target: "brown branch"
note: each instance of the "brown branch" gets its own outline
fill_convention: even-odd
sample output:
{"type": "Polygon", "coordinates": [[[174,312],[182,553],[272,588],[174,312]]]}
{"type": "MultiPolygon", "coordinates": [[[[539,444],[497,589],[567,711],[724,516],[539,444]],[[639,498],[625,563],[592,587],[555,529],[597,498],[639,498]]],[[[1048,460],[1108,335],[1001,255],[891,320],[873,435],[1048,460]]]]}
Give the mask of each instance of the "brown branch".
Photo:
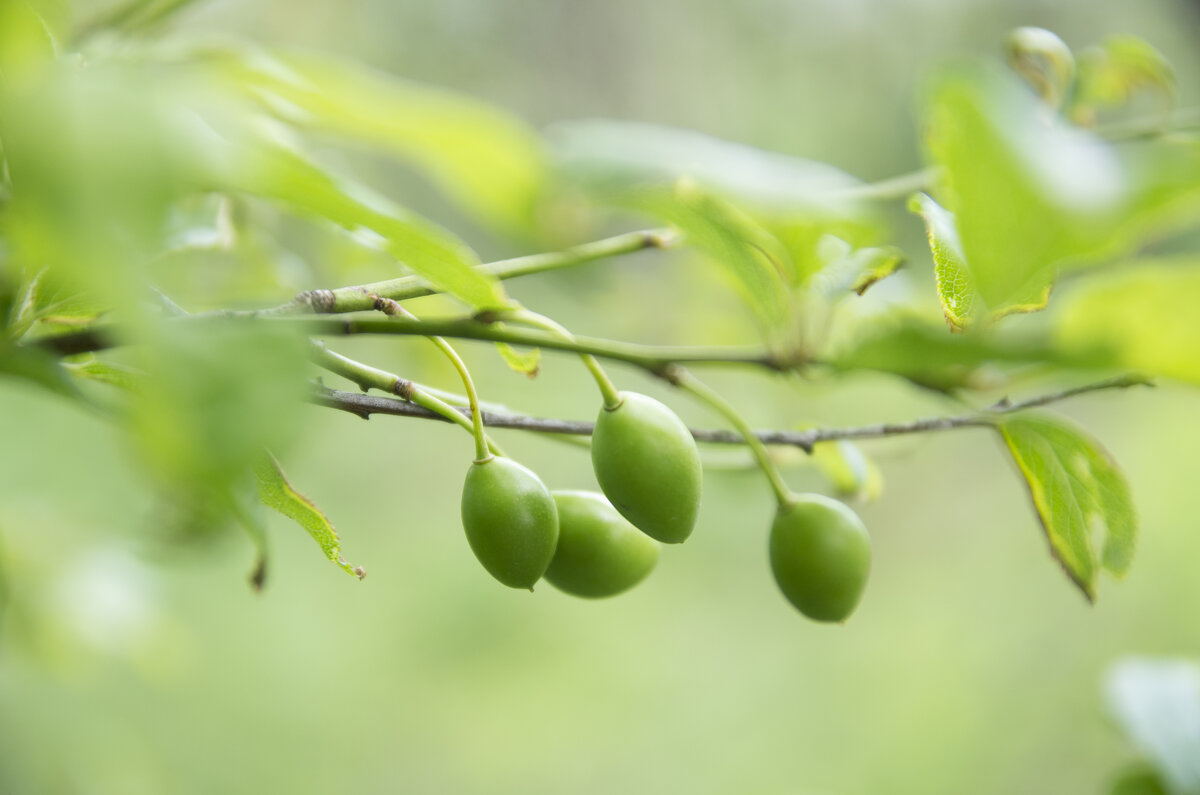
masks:
{"type": "MultiPolygon", "coordinates": [[[[794,446],[810,452],[817,443],[830,441],[888,437],[907,434],[932,432],[974,427],[992,427],[1000,416],[1050,404],[1090,392],[1141,385],[1152,386],[1151,382],[1140,376],[1125,375],[1015,402],[1005,399],[974,413],[954,416],[920,419],[905,423],[887,423],[853,427],[814,429],[799,431],[757,430],[753,433],[763,444],[794,446]]],[[[414,404],[399,399],[336,390],[318,386],[311,397],[312,402],[355,414],[365,419],[375,413],[448,421],[443,417],[414,404]]],[[[482,416],[486,426],[565,435],[591,435],[595,424],[590,422],[554,419],[509,413],[484,411],[482,416]]],[[[746,444],[741,435],[731,430],[715,429],[691,429],[692,434],[698,442],[718,444],[746,444]]],[[[455,407],[469,417],[466,407],[455,407]]]]}

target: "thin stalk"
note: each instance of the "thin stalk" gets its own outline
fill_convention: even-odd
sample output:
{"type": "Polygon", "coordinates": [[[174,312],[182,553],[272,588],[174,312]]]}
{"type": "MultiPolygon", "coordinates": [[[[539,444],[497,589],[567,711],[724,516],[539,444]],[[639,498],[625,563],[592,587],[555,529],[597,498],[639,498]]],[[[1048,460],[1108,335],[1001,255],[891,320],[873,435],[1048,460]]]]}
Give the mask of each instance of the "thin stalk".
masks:
{"type": "MultiPolygon", "coordinates": [[[[451,405],[408,380],[349,358],[328,349],[321,343],[311,342],[310,358],[320,367],[356,383],[364,390],[374,388],[397,395],[407,401],[427,409],[456,424],[475,435],[476,424],[451,405]]],[[[502,455],[500,448],[485,435],[484,459],[489,454],[502,455]]],[[[481,412],[472,409],[472,416],[481,417],[481,412]]],[[[478,427],[483,428],[481,419],[478,427]]],[[[479,451],[477,438],[477,457],[479,451]]]]}
{"type": "Polygon", "coordinates": [[[770,456],[764,444],[749,425],[729,402],[685,369],[676,367],[668,374],[671,382],[692,394],[715,410],[729,421],[740,434],[756,459],[759,467],[765,475],[780,506],[788,504],[792,499],[792,494],[770,456]]]}
{"type": "Polygon", "coordinates": [[[472,417],[472,431],[475,439],[476,461],[483,461],[491,457],[485,432],[476,387],[468,369],[462,359],[453,348],[441,336],[428,338],[445,354],[457,371],[463,383],[472,417]]]}
{"type": "MultiPolygon", "coordinates": [[[[555,252],[541,253],[487,263],[477,267],[480,272],[501,280],[546,272],[652,248],[669,248],[680,242],[681,236],[669,228],[634,231],[586,243],[555,252]]],[[[234,313],[247,316],[288,315],[313,313],[334,314],[369,310],[374,308],[375,296],[400,301],[440,293],[439,289],[421,277],[412,275],[370,283],[301,293],[288,302],[271,308],[234,313]]]]}
{"type": "MultiPolygon", "coordinates": [[[[621,400],[615,386],[595,357],[588,353],[581,353],[580,358],[591,373],[601,391],[606,409],[613,409],[620,405],[621,400]]],[[[531,326],[544,329],[556,334],[568,341],[574,341],[574,336],[564,327],[546,316],[525,309],[521,309],[506,315],[508,319],[531,326]]]]}
{"type": "MultiPolygon", "coordinates": [[[[472,431],[475,438],[477,461],[483,461],[491,457],[483,423],[476,387],[467,367],[459,354],[445,339],[439,336],[426,337],[447,357],[457,371],[464,386],[472,418],[472,431]]],[[[413,320],[419,319],[394,300],[372,294],[373,307],[387,315],[413,320]]]]}

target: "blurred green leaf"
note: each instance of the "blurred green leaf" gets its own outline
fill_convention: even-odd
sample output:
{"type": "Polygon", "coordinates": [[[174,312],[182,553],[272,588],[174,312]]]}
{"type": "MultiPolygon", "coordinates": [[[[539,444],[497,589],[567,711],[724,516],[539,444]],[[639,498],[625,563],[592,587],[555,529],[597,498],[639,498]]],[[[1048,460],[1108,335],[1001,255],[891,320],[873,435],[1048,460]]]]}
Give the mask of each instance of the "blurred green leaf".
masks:
{"type": "Polygon", "coordinates": [[[362,568],[353,566],[344,560],[341,555],[339,538],[331,522],[308,498],[294,489],[287,479],[280,466],[273,456],[268,455],[255,466],[259,498],[262,503],[296,522],[319,544],[326,557],[348,573],[360,579],[366,575],[362,568]]]}
{"type": "Polygon", "coordinates": [[[858,179],[830,165],[722,140],[693,131],[643,123],[606,120],[588,120],[554,124],[547,133],[563,172],[602,195],[636,186],[654,185],[664,189],[684,178],[708,193],[735,206],[772,234],[788,254],[793,269],[784,275],[789,284],[803,284],[822,264],[816,255],[817,244],[824,235],[835,235],[858,247],[872,243],[879,224],[857,192],[865,186],[858,179]]]}
{"type": "Polygon", "coordinates": [[[853,256],[858,268],[858,276],[849,288],[860,297],[871,287],[898,271],[905,263],[904,253],[894,246],[883,246],[858,249],[853,256]]]}
{"type": "MultiPolygon", "coordinates": [[[[1081,356],[1073,360],[1047,345],[1032,339],[1005,337],[979,332],[967,335],[948,335],[943,327],[918,320],[901,318],[890,321],[879,318],[826,357],[825,361],[839,370],[863,369],[896,374],[924,386],[942,391],[977,385],[977,373],[989,365],[1014,365],[1042,363],[1084,367],[1097,364],[1096,360],[1081,356]]],[[[1108,362],[1104,357],[1099,363],[1108,362]]]]}
{"type": "Polygon", "coordinates": [[[1117,576],[1125,574],[1132,560],[1137,534],[1137,524],[1129,488],[1124,476],[1100,444],[1080,430],[1047,415],[1024,414],[1002,420],[997,426],[1029,489],[1034,506],[1050,544],[1052,554],[1090,601],[1095,599],[1097,570],[1101,566],[1117,576]]]}
{"type": "Polygon", "coordinates": [[[507,365],[514,371],[532,378],[538,374],[541,362],[541,349],[533,348],[523,352],[519,351],[507,343],[497,343],[496,347],[507,365]]]}
{"type": "Polygon", "coordinates": [[[1056,120],[1035,98],[1008,79],[981,72],[950,74],[939,83],[932,102],[929,147],[935,161],[942,169],[945,192],[943,205],[953,214],[961,247],[961,261],[970,277],[969,281],[991,312],[1003,312],[1015,305],[1030,303],[1027,297],[1041,295],[1052,283],[1056,267],[1067,261],[1079,262],[1097,259],[1111,250],[1116,232],[1114,224],[1124,210],[1125,182],[1122,166],[1115,153],[1101,141],[1056,120]]]}
{"type": "Polygon", "coordinates": [[[539,138],[525,123],[501,110],[453,92],[413,83],[335,58],[295,52],[257,51],[237,54],[228,53],[225,62],[232,75],[261,99],[269,110],[298,127],[357,141],[396,154],[414,164],[460,205],[484,219],[504,227],[522,229],[529,225],[534,205],[544,187],[546,166],[539,138]]]}
{"type": "Polygon", "coordinates": [[[1189,259],[1136,262],[1123,269],[1084,280],[1064,295],[1054,315],[1056,343],[1068,352],[1091,353],[1108,358],[1112,366],[1133,369],[1146,374],[1167,376],[1200,384],[1200,285],[1200,261],[1189,259]]]}
{"type": "Polygon", "coordinates": [[[1094,123],[1101,112],[1125,105],[1140,91],[1148,91],[1158,95],[1162,100],[1163,112],[1168,111],[1176,102],[1177,89],[1174,71],[1161,52],[1142,39],[1134,36],[1113,36],[1098,46],[1086,49],[1080,55],[1077,82],[1068,113],[1078,123],[1094,123]]]}
{"type": "Polygon", "coordinates": [[[1195,795],[1200,792],[1200,666],[1190,661],[1131,658],[1120,661],[1111,668],[1106,677],[1106,695],[1110,709],[1130,740],[1150,761],[1158,773],[1165,792],[1175,795],[1195,795]]]}
{"type": "Polygon", "coordinates": [[[10,244],[13,264],[29,273],[47,269],[43,279],[55,287],[46,296],[88,296],[96,303],[137,314],[142,296],[144,263],[159,251],[166,212],[175,198],[190,189],[186,173],[191,152],[178,106],[179,84],[169,77],[154,77],[132,66],[99,63],[83,71],[64,61],[40,73],[35,87],[0,100],[0,131],[13,184],[12,197],[0,215],[0,232],[10,244]]]}
{"type": "Polygon", "coordinates": [[[853,293],[861,295],[874,284],[896,272],[903,265],[904,257],[900,250],[892,246],[855,248],[847,241],[833,235],[826,235],[818,242],[817,255],[824,264],[810,278],[807,285],[808,289],[827,301],[835,302],[853,293]]]}
{"type": "MultiPolygon", "coordinates": [[[[219,502],[232,498],[250,476],[263,448],[282,446],[296,434],[306,388],[306,339],[283,328],[228,319],[190,322],[164,320],[146,334],[138,367],[147,375],[132,395],[130,418],[135,441],[150,474],[171,494],[186,503],[219,502]]],[[[220,514],[219,503],[209,506],[220,514]]]]}
{"type": "Polygon", "coordinates": [[[561,165],[568,173],[607,185],[651,182],[668,185],[685,176],[711,193],[734,202],[752,212],[779,215],[840,214],[856,206],[850,192],[863,183],[852,176],[828,164],[780,154],[708,136],[695,131],[642,123],[598,119],[554,124],[547,132],[561,165]]]}
{"type": "Polygon", "coordinates": [[[23,86],[39,69],[41,64],[53,60],[57,50],[54,26],[46,20],[54,20],[54,15],[45,13],[53,10],[50,3],[21,0],[0,0],[0,95],[23,86]]]}
{"type": "Polygon", "coordinates": [[[1147,764],[1139,762],[1130,765],[1119,773],[1113,782],[1107,795],[1171,795],[1166,788],[1157,772],[1147,764]]]}
{"type": "Polygon", "coordinates": [[[1070,90],[1075,74],[1075,60],[1069,47],[1054,33],[1046,29],[1034,27],[1022,27],[1014,30],[1009,36],[1007,42],[1008,65],[1029,84],[1046,104],[1055,109],[1059,108],[1070,90]]]}
{"type": "Polygon", "coordinates": [[[842,497],[852,497],[868,501],[876,500],[882,494],[883,482],[882,475],[876,463],[865,455],[860,447],[846,440],[819,443],[812,449],[812,461],[842,497]]]}
{"type": "Polygon", "coordinates": [[[499,281],[477,269],[479,259],[470,248],[454,235],[428,220],[401,208],[361,186],[336,179],[296,152],[264,135],[257,136],[243,125],[238,125],[240,140],[234,141],[215,188],[232,189],[274,200],[333,222],[362,237],[365,243],[381,248],[445,292],[480,310],[505,308],[509,302],[499,281]]]}
{"type": "Polygon", "coordinates": [[[683,231],[687,245],[694,247],[722,268],[768,334],[784,329],[789,317],[789,291],[785,280],[794,271],[788,252],[772,234],[735,206],[706,192],[694,183],[682,179],[673,190],[645,187],[621,195],[617,200],[620,204],[646,213],[669,223],[683,231]]]}
{"type": "Polygon", "coordinates": [[[0,375],[11,377],[31,382],[62,396],[81,401],[84,397],[57,358],[49,353],[37,348],[0,343],[0,375]]]}
{"type": "Polygon", "coordinates": [[[110,385],[128,392],[133,392],[139,387],[143,378],[143,374],[131,367],[113,362],[104,361],[95,358],[82,362],[69,362],[62,365],[71,374],[80,378],[110,385]]]}

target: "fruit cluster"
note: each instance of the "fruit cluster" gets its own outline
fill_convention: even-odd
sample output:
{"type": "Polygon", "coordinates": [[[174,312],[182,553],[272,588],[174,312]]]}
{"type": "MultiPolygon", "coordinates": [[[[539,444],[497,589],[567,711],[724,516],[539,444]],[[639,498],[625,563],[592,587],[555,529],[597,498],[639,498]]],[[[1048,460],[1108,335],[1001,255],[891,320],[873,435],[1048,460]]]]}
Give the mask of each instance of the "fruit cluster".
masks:
{"type": "MultiPolygon", "coordinates": [[[[686,425],[664,404],[640,393],[621,392],[615,405],[603,407],[596,423],[591,446],[594,472],[603,494],[575,491],[550,492],[534,472],[511,459],[493,455],[472,462],[462,494],[462,519],[468,542],[478,560],[495,579],[510,587],[531,589],[542,578],[560,590],[579,597],[604,598],[626,591],[644,579],[658,562],[659,543],[681,543],[691,535],[698,513],[702,486],[702,469],[698,449],[686,425]]],[[[844,504],[818,495],[792,495],[781,502],[770,533],[770,561],[775,579],[787,599],[805,615],[817,621],[840,622],[848,618],[860,599],[870,565],[870,541],[861,520],[844,504]]]]}

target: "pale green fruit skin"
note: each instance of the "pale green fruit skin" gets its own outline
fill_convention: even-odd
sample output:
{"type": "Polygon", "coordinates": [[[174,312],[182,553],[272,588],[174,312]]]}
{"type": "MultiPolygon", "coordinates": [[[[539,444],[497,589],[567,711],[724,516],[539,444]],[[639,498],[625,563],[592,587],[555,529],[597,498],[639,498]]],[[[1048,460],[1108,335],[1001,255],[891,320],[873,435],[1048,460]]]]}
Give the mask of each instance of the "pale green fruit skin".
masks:
{"type": "Polygon", "coordinates": [[[595,474],[602,491],[620,513],[645,534],[663,543],[681,543],[691,534],[698,513],[702,488],[702,468],[698,449],[687,427],[666,405],[640,393],[620,392],[621,405],[614,409],[601,409],[593,434],[591,452],[595,474]]]}
{"type": "Polygon", "coordinates": [[[544,573],[554,555],[559,533],[557,511],[553,498],[537,475],[517,462],[503,457],[493,457],[472,463],[464,485],[461,506],[462,523],[470,546],[479,561],[492,576],[506,586],[531,590],[544,573]]]}
{"type": "Polygon", "coordinates": [[[784,595],[801,613],[814,620],[824,622],[843,622],[853,613],[863,593],[871,565],[871,543],[865,526],[856,514],[841,502],[819,495],[800,495],[780,508],[772,525],[769,548],[771,566],[777,583],[784,595]]]}
{"type": "Polygon", "coordinates": [[[582,491],[555,491],[552,495],[558,509],[559,527],[558,544],[552,561],[544,576],[545,580],[563,592],[583,598],[607,598],[626,591],[638,584],[655,568],[659,555],[659,545],[623,518],[600,493],[582,491]]]}

